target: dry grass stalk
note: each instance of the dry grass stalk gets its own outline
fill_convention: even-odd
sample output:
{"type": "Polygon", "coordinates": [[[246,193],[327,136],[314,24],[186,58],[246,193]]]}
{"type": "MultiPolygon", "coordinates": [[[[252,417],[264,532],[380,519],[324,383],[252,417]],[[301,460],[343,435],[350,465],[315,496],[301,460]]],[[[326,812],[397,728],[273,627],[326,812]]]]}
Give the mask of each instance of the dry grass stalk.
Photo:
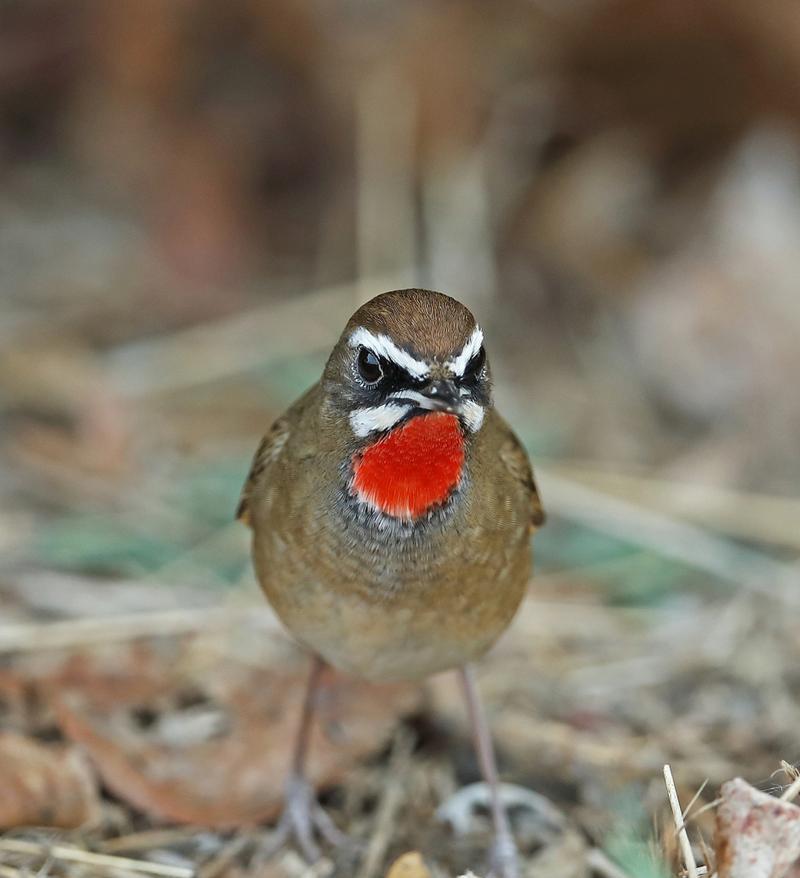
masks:
{"type": "Polygon", "coordinates": [[[715,859],[714,854],[708,846],[701,832],[699,835],[699,840],[704,861],[704,865],[698,867],[698,875],[702,876],[710,874],[714,868],[715,859]]]}
{"type": "Polygon", "coordinates": [[[690,816],[686,818],[686,823],[691,820],[695,820],[704,813],[715,808],[723,801],[722,798],[716,798],[699,809],[690,816]]]}
{"type": "Polygon", "coordinates": [[[764,554],[734,545],[699,528],[556,474],[553,470],[540,465],[538,476],[549,507],[553,512],[615,537],[644,547],[725,581],[793,605],[800,603],[800,573],[796,566],[777,561],[764,554]]]}
{"type": "Polygon", "coordinates": [[[185,867],[155,863],[88,851],[65,845],[51,845],[18,839],[0,839],[0,851],[41,857],[48,856],[54,859],[83,864],[88,867],[95,867],[101,869],[116,870],[120,869],[136,873],[157,876],[161,878],[193,878],[195,870],[185,867]]]}
{"type": "Polygon", "coordinates": [[[391,841],[396,824],[398,811],[403,801],[403,783],[408,774],[408,769],[414,743],[413,737],[407,729],[401,726],[395,737],[387,774],[387,782],[378,806],[373,832],[368,844],[357,878],[376,878],[391,841]]]}
{"type": "Polygon", "coordinates": [[[85,618],[56,622],[18,624],[0,627],[0,653],[37,652],[86,646],[137,639],[142,637],[175,636],[204,630],[229,627],[259,613],[259,609],[247,608],[204,608],[195,610],[171,610],[148,613],[144,612],[111,617],[85,618]]]}
{"type": "Polygon", "coordinates": [[[203,864],[198,872],[198,878],[217,878],[224,873],[233,862],[253,840],[252,833],[238,833],[214,855],[203,864]]]}
{"type": "Polygon", "coordinates": [[[668,797],[678,835],[679,842],[688,878],[698,878],[698,870],[686,829],[679,799],[669,764],[665,764],[663,770],[668,797]]]}
{"type": "Polygon", "coordinates": [[[588,463],[566,461],[550,464],[557,474],[596,489],[643,505],[660,513],[691,521],[695,524],[728,534],[733,537],[793,548],[800,548],[800,534],[795,524],[800,518],[800,499],[762,494],[696,483],[673,481],[602,468],[588,463]],[[748,515],[742,516],[742,509],[748,510],[748,515]]]}
{"type": "Polygon", "coordinates": [[[783,793],[780,798],[783,801],[792,801],[800,792],[800,776],[797,776],[791,784],[783,793]]]}
{"type": "Polygon", "coordinates": [[[191,826],[186,828],[155,829],[132,833],[113,838],[100,842],[96,845],[102,853],[115,854],[122,851],[150,850],[157,847],[164,847],[189,840],[197,836],[197,830],[191,826]]]}
{"type": "MultiPolygon", "coordinates": [[[[151,337],[121,346],[108,355],[106,365],[111,384],[121,397],[133,400],[177,392],[241,374],[284,357],[327,348],[335,342],[342,322],[351,311],[358,288],[357,284],[347,283],[324,287],[286,301],[279,301],[167,335],[151,337]]],[[[388,277],[370,277],[369,286],[375,290],[395,288],[396,278],[388,277]]]]}
{"type": "Polygon", "coordinates": [[[708,778],[706,778],[700,786],[684,810],[682,816],[685,823],[692,808],[698,800],[708,783],[708,778]]]}

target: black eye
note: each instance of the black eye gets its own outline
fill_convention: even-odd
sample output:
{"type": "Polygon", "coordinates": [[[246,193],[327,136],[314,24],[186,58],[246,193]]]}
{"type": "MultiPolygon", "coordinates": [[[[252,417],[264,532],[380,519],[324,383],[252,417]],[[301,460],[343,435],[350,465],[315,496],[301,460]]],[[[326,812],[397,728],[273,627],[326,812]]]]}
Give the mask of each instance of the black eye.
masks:
{"type": "Polygon", "coordinates": [[[464,373],[464,377],[474,377],[478,375],[485,364],[486,358],[485,348],[482,345],[478,352],[469,360],[464,373]]]}
{"type": "Polygon", "coordinates": [[[383,370],[379,358],[370,350],[364,347],[360,347],[358,352],[357,363],[358,372],[362,379],[369,384],[377,383],[383,376],[383,370]]]}

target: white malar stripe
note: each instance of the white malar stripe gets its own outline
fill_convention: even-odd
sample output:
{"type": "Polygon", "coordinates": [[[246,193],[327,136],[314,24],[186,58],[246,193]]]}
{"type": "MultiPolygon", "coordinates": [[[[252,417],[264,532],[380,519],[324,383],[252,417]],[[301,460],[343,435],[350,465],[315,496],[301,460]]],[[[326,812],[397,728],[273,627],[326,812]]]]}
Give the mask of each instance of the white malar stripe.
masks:
{"type": "MultiPolygon", "coordinates": [[[[482,426],[485,415],[485,408],[473,400],[465,398],[469,393],[468,388],[461,388],[459,401],[455,405],[453,411],[461,417],[470,432],[477,432],[482,426]]],[[[413,401],[418,408],[436,411],[441,411],[436,402],[425,395],[412,390],[394,392],[389,398],[395,397],[413,401]]]]}
{"type": "Polygon", "coordinates": [[[413,376],[421,379],[427,377],[430,372],[430,366],[424,361],[416,358],[398,346],[386,334],[375,334],[363,327],[358,327],[351,335],[349,339],[349,346],[354,347],[364,346],[379,356],[389,360],[413,376]]]}
{"type": "Polygon", "coordinates": [[[485,415],[485,408],[472,400],[462,400],[460,404],[460,413],[470,432],[476,433],[481,427],[483,423],[485,415]]]}
{"type": "Polygon", "coordinates": [[[348,417],[354,434],[360,438],[365,438],[373,432],[387,430],[400,421],[410,411],[410,406],[399,405],[391,403],[386,403],[373,407],[369,407],[353,410],[348,417]]]}
{"type": "Polygon", "coordinates": [[[463,376],[466,368],[471,359],[479,352],[483,342],[484,336],[480,327],[477,325],[467,342],[458,356],[447,365],[453,372],[456,376],[463,376]]]}

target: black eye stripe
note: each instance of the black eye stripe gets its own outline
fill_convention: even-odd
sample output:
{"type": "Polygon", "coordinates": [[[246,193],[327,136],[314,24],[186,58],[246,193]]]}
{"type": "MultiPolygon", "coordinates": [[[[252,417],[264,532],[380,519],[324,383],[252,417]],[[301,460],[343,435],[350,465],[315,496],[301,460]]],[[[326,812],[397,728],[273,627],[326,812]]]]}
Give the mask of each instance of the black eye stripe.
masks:
{"type": "MultiPolygon", "coordinates": [[[[362,345],[357,348],[354,365],[360,387],[359,405],[376,405],[404,391],[423,391],[430,378],[413,375],[393,359],[375,351],[366,345],[362,345]]],[[[463,374],[459,376],[453,376],[456,382],[461,383],[472,398],[480,400],[483,393],[482,384],[486,359],[485,349],[482,345],[466,364],[463,374]]]]}
{"type": "Polygon", "coordinates": [[[486,359],[485,349],[482,345],[477,353],[469,360],[464,370],[464,377],[471,377],[477,375],[483,367],[486,359]]]}
{"type": "Polygon", "coordinates": [[[409,387],[410,386],[418,386],[424,384],[427,379],[415,377],[403,367],[392,360],[381,355],[379,358],[386,384],[409,387]]]}
{"type": "Polygon", "coordinates": [[[387,374],[391,373],[397,382],[407,385],[417,385],[424,384],[427,379],[414,376],[401,366],[391,361],[386,361],[387,374]]]}

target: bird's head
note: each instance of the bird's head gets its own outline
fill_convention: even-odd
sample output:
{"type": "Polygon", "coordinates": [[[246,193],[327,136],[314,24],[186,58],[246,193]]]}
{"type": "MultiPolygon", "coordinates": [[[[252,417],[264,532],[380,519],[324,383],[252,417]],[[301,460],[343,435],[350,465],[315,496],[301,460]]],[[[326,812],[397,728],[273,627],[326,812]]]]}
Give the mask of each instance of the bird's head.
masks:
{"type": "Polygon", "coordinates": [[[492,401],[490,372],[481,330],[470,311],[455,299],[437,292],[415,289],[383,293],[359,308],[348,323],[322,374],[327,413],[346,444],[353,493],[385,514],[403,518],[416,518],[444,502],[460,483],[467,447],[482,427],[492,401]]]}

